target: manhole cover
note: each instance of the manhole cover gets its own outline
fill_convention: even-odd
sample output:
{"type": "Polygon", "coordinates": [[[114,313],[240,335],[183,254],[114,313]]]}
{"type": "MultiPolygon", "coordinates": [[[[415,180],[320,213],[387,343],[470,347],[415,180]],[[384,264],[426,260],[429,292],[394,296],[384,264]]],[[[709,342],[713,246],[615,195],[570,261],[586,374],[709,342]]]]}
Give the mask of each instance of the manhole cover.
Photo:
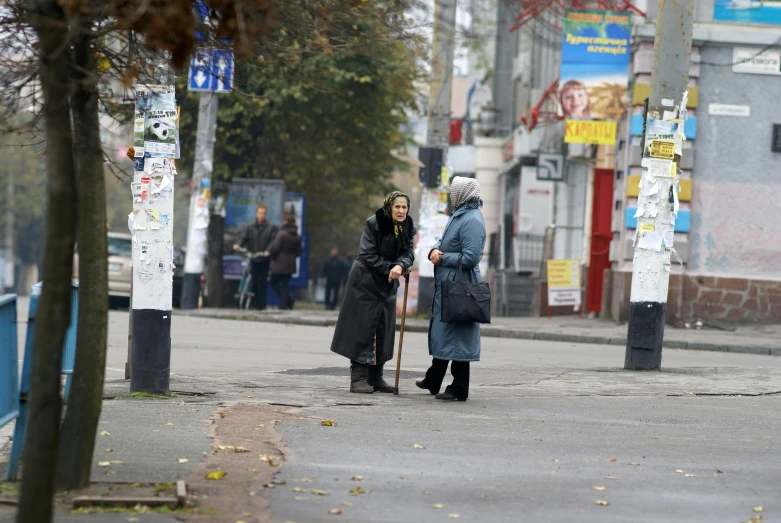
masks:
{"type": "MultiPolygon", "coordinates": [[[[278,372],[281,374],[312,376],[318,375],[321,376],[350,376],[350,371],[349,367],[318,367],[320,368],[298,369],[290,369],[278,372]]],[[[421,378],[425,376],[425,372],[401,370],[400,374],[400,378],[404,379],[421,378]]],[[[384,374],[386,381],[391,377],[395,377],[395,370],[386,366],[384,374]]]]}

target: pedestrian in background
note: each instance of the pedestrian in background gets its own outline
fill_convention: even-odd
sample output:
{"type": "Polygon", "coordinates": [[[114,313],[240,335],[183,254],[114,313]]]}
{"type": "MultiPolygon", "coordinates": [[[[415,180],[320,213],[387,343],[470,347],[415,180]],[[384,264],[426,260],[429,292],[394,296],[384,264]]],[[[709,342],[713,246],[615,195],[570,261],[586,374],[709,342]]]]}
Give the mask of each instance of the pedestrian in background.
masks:
{"type": "Polygon", "coordinates": [[[289,283],[291,278],[297,271],[297,259],[302,253],[302,244],[294,216],[286,217],[286,220],[270,248],[271,270],[271,286],[280,298],[280,310],[291,310],[293,301],[290,294],[289,283]]]}
{"type": "Polygon", "coordinates": [[[419,388],[426,389],[438,399],[465,401],[469,393],[470,362],[480,360],[480,323],[455,322],[441,323],[442,295],[442,281],[458,279],[462,281],[481,282],[481,276],[478,264],[482,258],[486,235],[484,221],[480,209],[483,203],[480,197],[480,186],[476,180],[463,177],[454,177],[450,194],[453,211],[441,239],[429,253],[429,259],[435,266],[435,292],[432,306],[428,339],[429,353],[433,358],[431,367],[427,371],[424,379],[415,383],[419,388]],[[441,394],[440,390],[449,363],[454,380],[441,394]],[[461,262],[461,274],[457,274],[459,269],[461,262]]]}
{"type": "Polygon", "coordinates": [[[339,257],[339,252],[337,248],[333,248],[330,254],[330,258],[324,263],[321,275],[321,279],[325,281],[325,304],[326,310],[335,310],[339,299],[340,292],[340,288],[345,278],[345,263],[339,257]]]}
{"type": "Polygon", "coordinates": [[[254,307],[259,310],[264,310],[267,305],[268,274],[270,265],[269,250],[278,232],[277,226],[267,221],[267,207],[263,204],[259,204],[256,209],[256,221],[245,228],[242,234],[240,242],[233,246],[234,250],[243,248],[254,254],[262,252],[265,257],[251,261],[251,273],[254,295],[254,307]]]}
{"type": "Polygon", "coordinates": [[[399,278],[411,268],[414,260],[413,247],[414,229],[412,219],[408,216],[410,200],[408,196],[399,192],[392,192],[386,198],[381,209],[367,219],[360,243],[360,252],[352,266],[346,283],[343,301],[330,350],[351,360],[350,392],[359,393],[372,393],[376,391],[390,393],[396,390],[383,380],[383,365],[392,359],[395,339],[396,299],[399,278]]]}

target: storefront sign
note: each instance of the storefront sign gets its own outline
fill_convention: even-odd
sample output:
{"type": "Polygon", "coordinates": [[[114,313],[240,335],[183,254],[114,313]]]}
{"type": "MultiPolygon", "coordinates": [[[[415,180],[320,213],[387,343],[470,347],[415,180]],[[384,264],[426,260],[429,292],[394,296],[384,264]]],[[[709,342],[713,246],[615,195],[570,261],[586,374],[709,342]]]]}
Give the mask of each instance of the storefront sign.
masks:
{"type": "Polygon", "coordinates": [[[567,120],[565,142],[614,145],[616,138],[616,122],[626,112],[631,24],[629,14],[622,12],[579,10],[566,11],[564,23],[559,91],[559,113],[567,120]]]}
{"type": "Polygon", "coordinates": [[[764,50],[757,48],[733,48],[733,63],[732,70],[736,73],[776,75],[781,75],[781,52],[772,50],[764,50]]]}
{"type": "Polygon", "coordinates": [[[711,103],[708,107],[708,115],[723,116],[750,117],[750,106],[746,105],[735,105],[727,104],[711,103]]]}
{"type": "Polygon", "coordinates": [[[548,286],[548,306],[577,306],[581,304],[580,273],[580,260],[576,259],[569,259],[565,260],[547,260],[548,286]]]}

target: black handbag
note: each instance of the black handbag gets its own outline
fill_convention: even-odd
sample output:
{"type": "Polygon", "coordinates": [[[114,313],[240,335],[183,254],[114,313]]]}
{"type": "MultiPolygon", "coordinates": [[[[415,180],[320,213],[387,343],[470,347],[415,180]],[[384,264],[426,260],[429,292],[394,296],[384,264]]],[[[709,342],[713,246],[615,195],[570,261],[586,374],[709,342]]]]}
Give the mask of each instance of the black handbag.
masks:
{"type": "Polygon", "coordinates": [[[472,270],[469,274],[469,282],[458,281],[462,270],[462,260],[459,256],[458,270],[455,280],[446,280],[441,283],[442,300],[441,309],[441,319],[442,323],[465,322],[491,323],[491,297],[489,285],[485,283],[472,283],[472,270]]]}

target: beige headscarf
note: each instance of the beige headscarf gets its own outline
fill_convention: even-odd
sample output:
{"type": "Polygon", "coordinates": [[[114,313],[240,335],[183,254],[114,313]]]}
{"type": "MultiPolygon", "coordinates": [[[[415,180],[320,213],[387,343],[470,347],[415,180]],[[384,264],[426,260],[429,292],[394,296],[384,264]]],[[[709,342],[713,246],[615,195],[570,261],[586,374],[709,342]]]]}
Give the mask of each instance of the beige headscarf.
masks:
{"type": "Polygon", "coordinates": [[[451,202],[453,207],[457,208],[465,203],[479,201],[481,196],[480,187],[476,179],[456,176],[451,183],[450,194],[451,202]]]}

